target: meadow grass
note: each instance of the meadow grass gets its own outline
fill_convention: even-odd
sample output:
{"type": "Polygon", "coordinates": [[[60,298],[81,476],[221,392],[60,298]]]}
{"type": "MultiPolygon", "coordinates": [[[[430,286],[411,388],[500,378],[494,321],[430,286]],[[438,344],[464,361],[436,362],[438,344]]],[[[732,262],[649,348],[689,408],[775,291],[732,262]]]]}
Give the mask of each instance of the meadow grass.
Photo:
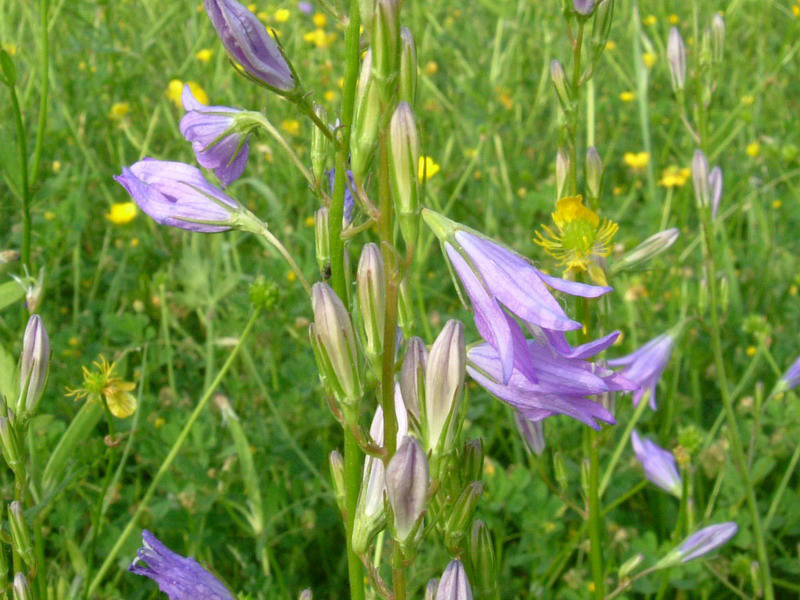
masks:
{"type": "MultiPolygon", "coordinates": [[[[107,356],[120,377],[136,383],[137,411],[128,419],[105,418],[98,410],[55,481],[27,515],[41,527],[40,598],[156,598],[154,586],[126,572],[144,526],[177,551],[207,563],[246,598],[287,598],[310,586],[318,598],[346,597],[347,575],[343,530],[329,480],[327,453],[344,442],[321,391],[307,333],[311,307],[296,277],[272,248],[240,233],[203,236],[158,226],[141,213],[128,224],[116,224],[107,217],[112,205],[130,199],[110,177],[144,156],[193,162],[192,151],[177,129],[183,112],[166,94],[172,79],[196,82],[215,104],[262,109],[308,163],[310,125],[283,101],[235,75],[201,5],[175,0],[49,0],[48,96],[38,170],[31,169],[31,267],[45,271],[40,307],[53,346],[49,381],[28,438],[33,473],[39,473],[83,404],[65,394],[83,383],[81,368],[107,356]],[[244,343],[240,337],[252,314],[248,287],[260,276],[277,284],[277,303],[258,315],[244,343]],[[196,404],[209,398],[168,470],[159,471],[196,404]],[[160,478],[131,535],[117,543],[155,476],[160,478]],[[234,349],[238,352],[218,386],[212,385],[234,349]]],[[[683,125],[670,82],[665,43],[670,26],[679,27],[691,55],[714,11],[723,11],[727,30],[725,53],[707,115],[704,152],[725,174],[718,224],[716,276],[720,290],[720,339],[732,400],[759,508],[777,597],[795,597],[800,589],[798,479],[790,462],[800,434],[800,405],[794,392],[770,396],[771,387],[798,354],[800,185],[800,16],[792,1],[617,0],[610,41],[579,110],[581,145],[598,145],[604,164],[602,213],[620,224],[610,262],[667,225],[682,231],[676,245],[641,269],[614,275],[605,328],[624,332],[608,355],[620,357],[686,318],[685,330],[659,385],[659,411],[644,410],[637,426],[666,448],[688,452],[696,524],[736,520],[740,533],[717,557],[640,580],[628,597],[755,598],[762,586],[745,490],[731,453],[714,352],[699,221],[690,176],[681,186],[660,185],[665,168],[689,168],[696,143],[683,125]],[[625,164],[628,152],[650,155],[640,169],[625,164]],[[642,53],[655,57],[650,68],[642,64],[642,53]]],[[[440,169],[424,183],[426,205],[508,244],[553,274],[560,269],[533,240],[555,207],[554,159],[562,131],[549,73],[550,61],[570,56],[558,1],[477,0],[469,2],[406,0],[402,15],[416,38],[420,71],[416,113],[425,153],[440,169]]],[[[587,598],[592,579],[583,517],[581,425],[560,416],[546,421],[546,454],[530,456],[515,431],[512,411],[472,382],[468,386],[468,435],[484,440],[484,491],[477,513],[495,534],[501,598],[587,598]]],[[[273,140],[255,139],[246,173],[229,190],[271,226],[311,281],[320,279],[314,251],[313,215],[319,202],[273,140]]],[[[684,537],[673,533],[680,504],[648,483],[627,445],[603,494],[607,576],[637,552],[653,562],[684,537]]],[[[330,16],[321,28],[291,3],[257,2],[255,10],[276,31],[314,98],[335,115],[341,101],[340,79],[344,74],[344,29],[330,16]]],[[[15,64],[28,156],[35,157],[42,90],[40,5],[33,1],[0,0],[0,41],[15,64]]],[[[411,282],[418,334],[429,344],[448,318],[460,318],[476,340],[471,317],[458,299],[433,234],[422,231],[411,282]]],[[[5,86],[0,97],[0,250],[23,246],[22,182],[13,109],[5,86]]],[[[15,363],[28,315],[18,298],[0,311],[0,392],[15,397],[15,363]]],[[[440,575],[448,552],[430,543],[411,571],[408,596],[421,597],[425,580],[440,575]]],[[[627,395],[615,398],[618,423],[599,433],[601,467],[607,465],[634,410],[627,395]]],[[[20,261],[0,266],[1,284],[24,272],[20,261]]],[[[13,497],[14,477],[5,469],[0,480],[5,500],[13,497]]]]}

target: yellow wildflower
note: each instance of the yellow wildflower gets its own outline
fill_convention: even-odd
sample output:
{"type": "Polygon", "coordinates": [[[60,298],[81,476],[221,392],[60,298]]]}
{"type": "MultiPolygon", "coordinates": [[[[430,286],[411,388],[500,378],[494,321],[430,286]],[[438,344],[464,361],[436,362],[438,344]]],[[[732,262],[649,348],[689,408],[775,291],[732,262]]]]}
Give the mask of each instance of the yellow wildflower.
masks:
{"type": "MultiPolygon", "coordinates": [[[[185,83],[179,79],[172,79],[169,83],[166,91],[166,95],[179,109],[183,108],[182,100],[181,98],[184,84],[185,83]]],[[[191,92],[200,104],[208,105],[209,101],[207,93],[194,81],[184,82],[189,85],[191,92]]]]}
{"type": "Polygon", "coordinates": [[[746,154],[751,157],[756,158],[760,153],[760,142],[754,141],[747,145],[746,150],[746,154]]]}
{"type": "Polygon", "coordinates": [[[304,41],[312,43],[318,48],[327,48],[336,38],[336,34],[332,32],[328,33],[324,29],[318,28],[313,31],[306,33],[303,37],[304,41]]]}
{"type": "Polygon", "coordinates": [[[757,350],[756,347],[751,345],[747,347],[746,351],[747,357],[751,357],[755,355],[757,350]]]}
{"type": "Polygon", "coordinates": [[[257,18],[263,22],[265,22],[265,23],[269,21],[269,17],[267,13],[264,11],[260,11],[256,13],[257,18]]]}
{"type": "Polygon", "coordinates": [[[336,99],[337,93],[333,90],[326,90],[328,91],[324,92],[323,97],[327,102],[332,102],[336,99]]]}
{"type": "Polygon", "coordinates": [[[128,418],[137,410],[137,399],[131,392],[136,387],[134,383],[125,381],[113,374],[115,363],[110,363],[101,355],[94,364],[95,370],[91,370],[83,366],[83,387],[67,390],[67,396],[72,396],[76,400],[86,398],[90,401],[103,401],[112,415],[118,418],[128,418]]]}
{"type": "Polygon", "coordinates": [[[656,61],[657,57],[656,53],[649,52],[645,52],[642,57],[644,63],[647,68],[652,68],[656,61]]]}
{"type": "Polygon", "coordinates": [[[61,161],[55,160],[52,163],[52,169],[54,173],[59,173],[62,167],[61,161]]]}
{"type": "Polygon", "coordinates": [[[195,58],[201,62],[208,63],[211,59],[213,55],[213,50],[205,48],[200,50],[195,54],[195,58]]]}
{"type": "Polygon", "coordinates": [[[55,212],[49,211],[45,211],[44,216],[45,220],[50,221],[55,220],[56,216],[55,212]]]}
{"type": "Polygon", "coordinates": [[[129,202],[116,203],[112,204],[109,212],[105,216],[113,225],[124,225],[132,221],[137,216],[137,205],[133,202],[129,201],[129,202]]]}
{"type": "Polygon", "coordinates": [[[431,156],[420,156],[418,164],[418,178],[420,182],[426,181],[439,172],[440,167],[431,156]]]}
{"type": "Polygon", "coordinates": [[[681,168],[673,165],[668,167],[662,172],[662,176],[658,183],[662,186],[670,188],[675,187],[682,187],[691,175],[691,170],[688,168],[681,168]]]}
{"type": "Polygon", "coordinates": [[[321,28],[325,27],[327,23],[327,18],[325,14],[317,12],[313,15],[312,20],[313,23],[316,27],[321,28]]]}
{"type": "Polygon", "coordinates": [[[275,11],[274,16],[276,22],[280,23],[284,23],[288,21],[291,13],[288,9],[283,8],[275,11]]]}
{"type": "Polygon", "coordinates": [[[438,64],[434,61],[428,61],[424,67],[424,71],[427,75],[432,76],[438,72],[438,64]]]}
{"type": "Polygon", "coordinates": [[[619,94],[619,99],[624,102],[628,103],[632,102],[635,98],[635,93],[630,91],[624,91],[619,94]]]}
{"type": "Polygon", "coordinates": [[[642,21],[644,25],[648,26],[652,26],[657,24],[657,18],[653,15],[648,15],[642,21]]]}
{"type": "Polygon", "coordinates": [[[115,102],[111,107],[109,114],[109,118],[116,120],[122,119],[125,116],[130,112],[130,105],[126,102],[115,102]]]}
{"type": "Polygon", "coordinates": [[[630,152],[626,152],[623,157],[623,161],[627,166],[636,171],[644,169],[649,162],[650,156],[648,152],[640,152],[636,153],[630,152]]]}
{"type": "Polygon", "coordinates": [[[617,47],[617,43],[612,40],[608,40],[605,46],[605,50],[610,50],[608,51],[615,50],[617,47]]]}
{"type": "Polygon", "coordinates": [[[247,5],[247,9],[251,12],[256,12],[257,9],[257,5],[254,3],[252,3],[247,5]]]}
{"type": "Polygon", "coordinates": [[[677,25],[680,23],[680,19],[678,15],[674,14],[670,14],[672,15],[669,15],[668,20],[671,25],[677,25]]]}
{"type": "Polygon", "coordinates": [[[287,272],[287,280],[290,282],[295,282],[297,278],[297,277],[296,273],[292,270],[291,270],[287,272]]]}
{"type": "Polygon", "coordinates": [[[287,119],[282,122],[281,126],[284,130],[291,135],[295,136],[299,134],[300,128],[300,124],[298,120],[292,119],[287,119]]]}
{"type": "Polygon", "coordinates": [[[11,56],[12,56],[16,55],[17,51],[17,45],[12,43],[4,43],[2,46],[5,51],[11,56]]]}
{"type": "Polygon", "coordinates": [[[782,206],[782,201],[780,200],[774,200],[772,203],[772,208],[775,209],[780,209],[782,206]]]}
{"type": "Polygon", "coordinates": [[[304,223],[306,227],[314,227],[315,225],[315,217],[313,216],[309,216],[305,219],[304,223]]]}
{"type": "Polygon", "coordinates": [[[559,261],[559,264],[566,267],[567,272],[588,271],[590,277],[595,283],[606,285],[606,279],[602,268],[599,264],[598,258],[608,256],[612,249],[611,242],[618,229],[618,225],[609,219],[600,219],[599,215],[584,205],[582,195],[561,198],[556,205],[556,211],[551,215],[557,231],[545,225],[541,226],[547,237],[537,232],[534,241],[545,249],[548,254],[559,261]]]}
{"type": "Polygon", "coordinates": [[[505,91],[500,91],[498,94],[498,100],[503,106],[506,110],[510,110],[513,108],[514,104],[513,98],[505,91]]]}
{"type": "Polygon", "coordinates": [[[754,104],[755,100],[754,96],[750,95],[744,95],[740,100],[741,104],[745,106],[751,106],[754,104]]]}
{"type": "Polygon", "coordinates": [[[796,17],[800,17],[800,5],[793,5],[792,8],[793,15],[796,17]]]}

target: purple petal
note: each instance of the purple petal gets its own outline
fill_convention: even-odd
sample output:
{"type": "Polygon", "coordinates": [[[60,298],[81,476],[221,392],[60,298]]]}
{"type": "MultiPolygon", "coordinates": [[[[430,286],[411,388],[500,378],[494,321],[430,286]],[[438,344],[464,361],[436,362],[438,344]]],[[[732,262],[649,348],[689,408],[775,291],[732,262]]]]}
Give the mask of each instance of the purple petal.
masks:
{"type": "Polygon", "coordinates": [[[732,522],[727,522],[706,527],[689,536],[677,549],[681,562],[688,562],[703,555],[708,553],[726,543],[737,533],[738,529],[737,523],[732,522]]]}
{"type": "Polygon", "coordinates": [[[589,298],[594,298],[613,291],[613,287],[603,286],[596,286],[567,280],[547,275],[537,270],[539,275],[545,283],[557,290],[571,295],[589,298]]]}

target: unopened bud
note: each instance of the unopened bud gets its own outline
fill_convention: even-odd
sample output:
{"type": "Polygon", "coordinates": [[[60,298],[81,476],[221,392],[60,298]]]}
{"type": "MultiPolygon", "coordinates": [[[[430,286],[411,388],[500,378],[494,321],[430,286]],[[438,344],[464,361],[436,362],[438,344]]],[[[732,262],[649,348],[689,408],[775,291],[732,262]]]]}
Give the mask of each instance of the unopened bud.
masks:
{"type": "Polygon", "coordinates": [[[452,447],[458,416],[465,375],[466,352],[464,337],[464,326],[459,320],[449,320],[432,346],[428,357],[425,381],[425,401],[421,411],[422,426],[426,449],[434,454],[447,454],[452,447]]]}
{"type": "Polygon", "coordinates": [[[368,50],[363,59],[356,91],[350,151],[352,156],[350,162],[354,180],[358,186],[363,187],[368,168],[377,140],[377,134],[381,111],[377,88],[372,77],[372,51],[368,50]]]}
{"type": "MultiPolygon", "coordinates": [[[[329,139],[318,126],[314,126],[312,130],[311,155],[312,167],[313,173],[316,181],[320,181],[325,169],[328,157],[328,152],[330,145],[329,139]]],[[[327,125],[327,113],[321,105],[314,103],[314,112],[321,122],[327,125]]]]}
{"type": "Polygon", "coordinates": [[[31,590],[26,576],[22,573],[16,573],[14,577],[13,586],[13,600],[33,600],[33,594],[31,590]]]}
{"type": "Polygon", "coordinates": [[[374,24],[375,0],[358,0],[359,11],[361,22],[369,38],[372,40],[374,24]]]}
{"type": "Polygon", "coordinates": [[[331,478],[335,499],[341,511],[345,511],[345,500],[344,463],[342,454],[335,450],[329,453],[329,462],[331,478]]]}
{"type": "Polygon", "coordinates": [[[596,62],[605,48],[609,35],[612,21],[613,13],[614,0],[600,0],[596,7],[592,29],[591,38],[591,42],[593,62],[596,62]]]}
{"type": "Polygon", "coordinates": [[[479,598],[491,598],[496,596],[497,585],[496,561],[493,541],[489,529],[483,521],[477,520],[473,522],[470,539],[470,556],[472,564],[473,585],[479,598]]]}
{"type": "Polygon", "coordinates": [[[389,127],[389,166],[391,186],[402,235],[407,246],[413,246],[416,242],[419,225],[419,191],[418,187],[419,141],[414,115],[409,104],[405,102],[400,102],[394,112],[389,127]]]}
{"type": "Polygon", "coordinates": [[[388,465],[386,472],[386,487],[388,498],[394,514],[394,524],[396,539],[401,542],[406,542],[424,513],[426,508],[427,493],[430,482],[430,475],[427,457],[416,439],[406,436],[400,445],[388,465]]]}
{"type": "Polygon", "coordinates": [[[553,454],[554,473],[557,482],[562,491],[566,490],[568,487],[568,478],[562,454],[558,451],[553,454]]]}
{"type": "Polygon", "coordinates": [[[401,281],[399,288],[398,303],[398,324],[404,336],[409,336],[413,333],[415,322],[414,310],[408,284],[408,276],[401,281]]]}
{"type": "Polygon", "coordinates": [[[399,83],[399,92],[398,97],[399,101],[406,102],[413,107],[415,102],[417,83],[417,54],[415,42],[412,33],[408,28],[402,27],[400,33],[401,37],[400,60],[399,83]]]}
{"type": "Polygon", "coordinates": [[[557,153],[556,158],[556,184],[557,198],[559,199],[566,196],[566,192],[567,180],[570,168],[570,160],[568,155],[563,148],[560,148],[557,153]]]}
{"type": "Polygon", "coordinates": [[[573,8],[575,12],[579,15],[583,17],[587,17],[591,15],[594,10],[595,4],[595,0],[573,0],[573,8]]]}
{"type": "Polygon", "coordinates": [[[427,351],[424,341],[418,337],[413,337],[408,340],[406,352],[401,369],[399,383],[404,402],[407,409],[418,423],[420,422],[420,399],[424,397],[424,387],[427,356],[427,351]]]}
{"type": "Polygon", "coordinates": [[[617,273],[634,268],[649,261],[672,246],[678,238],[680,233],[676,227],[656,233],[642,242],[612,265],[612,273],[617,273]]]}
{"type": "Polygon", "coordinates": [[[363,380],[361,363],[349,314],[335,292],[327,283],[319,282],[312,287],[312,306],[315,320],[310,327],[310,338],[322,380],[329,393],[333,395],[339,402],[347,407],[355,406],[363,394],[363,380]]]}
{"type": "Polygon", "coordinates": [[[400,46],[400,38],[399,15],[401,4],[400,0],[375,0],[375,19],[371,46],[373,50],[372,74],[378,86],[380,96],[386,102],[391,96],[398,73],[400,46]]]}
{"type": "Polygon", "coordinates": [[[33,548],[29,532],[21,506],[18,500],[10,503],[8,508],[9,526],[11,534],[12,542],[15,552],[20,556],[28,567],[32,567],[34,560],[33,548]]]}
{"type": "Polygon", "coordinates": [[[472,600],[473,596],[469,581],[465,570],[460,560],[456,559],[449,563],[442,576],[439,582],[436,596],[436,600],[472,600]]]}
{"type": "Polygon", "coordinates": [[[710,201],[709,178],[709,169],[707,160],[705,154],[700,150],[696,150],[693,157],[692,164],[692,170],[694,191],[697,204],[704,211],[709,205],[710,201]]]}
{"type": "Polygon", "coordinates": [[[519,411],[515,411],[514,417],[516,425],[527,451],[540,456],[543,452],[545,447],[545,442],[543,434],[543,421],[531,421],[525,418],[519,411]]]}
{"type": "Polygon", "coordinates": [[[709,174],[709,182],[711,201],[711,210],[712,218],[715,219],[718,211],[722,196],[723,188],[723,176],[721,168],[719,166],[715,166],[709,174]]]}
{"type": "Polygon", "coordinates": [[[426,584],[424,596],[424,600],[436,600],[437,591],[439,582],[438,578],[432,578],[426,584]]]}
{"type": "Polygon", "coordinates": [[[330,245],[329,237],[330,233],[329,226],[329,212],[327,208],[323,207],[315,212],[315,245],[316,257],[320,271],[324,279],[328,279],[331,264],[330,245]]]}
{"type": "Polygon", "coordinates": [[[313,594],[312,589],[308,588],[303,590],[302,590],[298,597],[298,600],[313,600],[313,594]]]}
{"type": "Polygon", "coordinates": [[[379,247],[373,243],[368,243],[363,246],[358,266],[356,279],[358,307],[361,318],[362,346],[368,359],[375,369],[380,373],[383,350],[383,343],[385,316],[385,283],[384,264],[379,247]]]}
{"type": "Polygon", "coordinates": [[[644,555],[640,553],[635,555],[623,563],[620,567],[618,571],[618,578],[623,579],[627,578],[644,560],[644,555]]]}
{"type": "Polygon", "coordinates": [[[482,439],[480,438],[475,438],[467,441],[464,446],[461,464],[462,473],[464,482],[480,481],[483,474],[484,453],[482,439]]]}
{"type": "Polygon", "coordinates": [[[19,443],[11,422],[5,417],[0,417],[0,446],[2,449],[3,456],[10,469],[15,472],[18,470],[21,465],[19,443]]]}
{"type": "Polygon", "coordinates": [[[483,484],[478,481],[474,481],[467,486],[462,492],[453,505],[449,516],[445,525],[445,543],[449,551],[453,551],[462,547],[462,541],[466,533],[473,516],[476,507],[483,490],[483,484]]]}
{"type": "Polygon", "coordinates": [[[23,338],[23,348],[20,360],[20,392],[17,402],[16,410],[18,414],[30,416],[34,411],[43,392],[47,380],[50,354],[50,344],[47,332],[39,315],[33,314],[29,319],[23,338]]]}
{"type": "Polygon", "coordinates": [[[562,108],[565,112],[572,112],[572,103],[571,94],[569,90],[566,74],[563,67],[559,61],[554,59],[550,64],[550,69],[551,79],[553,83],[560,103],[562,108]]]}
{"type": "Polygon", "coordinates": [[[721,14],[717,13],[712,19],[711,30],[712,61],[718,64],[722,62],[724,55],[724,50],[726,31],[725,21],[721,14]]]}
{"type": "Polygon", "coordinates": [[[683,90],[685,84],[686,74],[686,52],[683,40],[677,28],[672,26],[669,34],[667,46],[667,56],[669,64],[672,86],[675,91],[683,90]]]}
{"type": "Polygon", "coordinates": [[[585,173],[587,190],[590,200],[593,202],[600,198],[602,181],[604,168],[601,157],[595,147],[592,146],[587,149],[585,168],[585,173]]]}

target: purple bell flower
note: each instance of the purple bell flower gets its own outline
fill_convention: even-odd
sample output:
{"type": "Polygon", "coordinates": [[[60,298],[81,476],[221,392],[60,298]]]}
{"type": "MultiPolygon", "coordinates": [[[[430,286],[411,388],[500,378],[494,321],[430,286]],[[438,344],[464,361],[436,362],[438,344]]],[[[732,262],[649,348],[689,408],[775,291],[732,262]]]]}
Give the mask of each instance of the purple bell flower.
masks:
{"type": "Polygon", "coordinates": [[[674,346],[675,338],[674,333],[668,332],[651,340],[637,350],[628,355],[608,361],[608,366],[625,366],[619,373],[625,378],[636,383],[640,386],[633,394],[633,402],[636,407],[649,389],[650,395],[649,403],[652,409],[656,411],[656,386],[661,375],[668,363],[674,346]]]}
{"type": "Polygon", "coordinates": [[[645,475],[648,480],[673,495],[680,497],[682,492],[682,480],[678,471],[673,454],[665,450],[647,438],[641,438],[634,429],[631,436],[631,442],[638,461],[642,464],[645,475]]]}
{"type": "Polygon", "coordinates": [[[227,186],[241,176],[247,163],[249,151],[249,136],[231,131],[235,117],[241,110],[223,106],[206,106],[196,100],[191,91],[189,86],[185,84],[182,94],[183,107],[187,112],[181,120],[180,125],[181,134],[190,142],[198,162],[203,168],[212,169],[223,185],[227,186]]]}
{"type": "Polygon", "coordinates": [[[206,11],[223,45],[233,60],[240,65],[248,75],[274,89],[284,92],[292,91],[296,84],[292,71],[281,51],[272,39],[259,19],[243,5],[233,0],[204,0],[206,11]]]}
{"type": "Polygon", "coordinates": [[[685,563],[706,554],[728,542],[738,532],[738,525],[734,522],[727,522],[719,524],[713,525],[704,528],[696,532],[687,538],[676,550],[679,556],[680,562],[685,563]]]}
{"type": "Polygon", "coordinates": [[[435,598],[438,600],[472,600],[473,596],[470,584],[465,570],[460,560],[456,559],[450,562],[446,568],[439,582],[435,598]]]}
{"type": "MultiPolygon", "coordinates": [[[[353,194],[354,184],[352,171],[348,170],[346,173],[347,177],[345,183],[343,222],[343,227],[345,227],[352,222],[353,215],[352,215],[355,202],[353,194]]],[[[328,172],[330,194],[333,195],[335,176],[335,169],[330,169],[328,172]]]]}
{"type": "Polygon", "coordinates": [[[235,600],[234,595],[215,577],[200,565],[195,559],[182,556],[172,551],[157,539],[150,531],[142,531],[143,547],[138,550],[136,557],[128,570],[135,574],[151,578],[158,584],[160,591],[166,594],[170,600],[235,600]]]}
{"type": "Polygon", "coordinates": [[[214,233],[230,230],[235,223],[235,213],[242,210],[239,204],[208,182],[197,168],[180,162],[171,162],[146,158],[129,167],[123,167],[122,174],[114,177],[128,192],[144,212],[160,224],[203,233],[214,233]]]}
{"type": "Polygon", "coordinates": [[[781,391],[785,391],[791,389],[800,385],[800,356],[789,368],[780,379],[779,384],[781,391]]]}

